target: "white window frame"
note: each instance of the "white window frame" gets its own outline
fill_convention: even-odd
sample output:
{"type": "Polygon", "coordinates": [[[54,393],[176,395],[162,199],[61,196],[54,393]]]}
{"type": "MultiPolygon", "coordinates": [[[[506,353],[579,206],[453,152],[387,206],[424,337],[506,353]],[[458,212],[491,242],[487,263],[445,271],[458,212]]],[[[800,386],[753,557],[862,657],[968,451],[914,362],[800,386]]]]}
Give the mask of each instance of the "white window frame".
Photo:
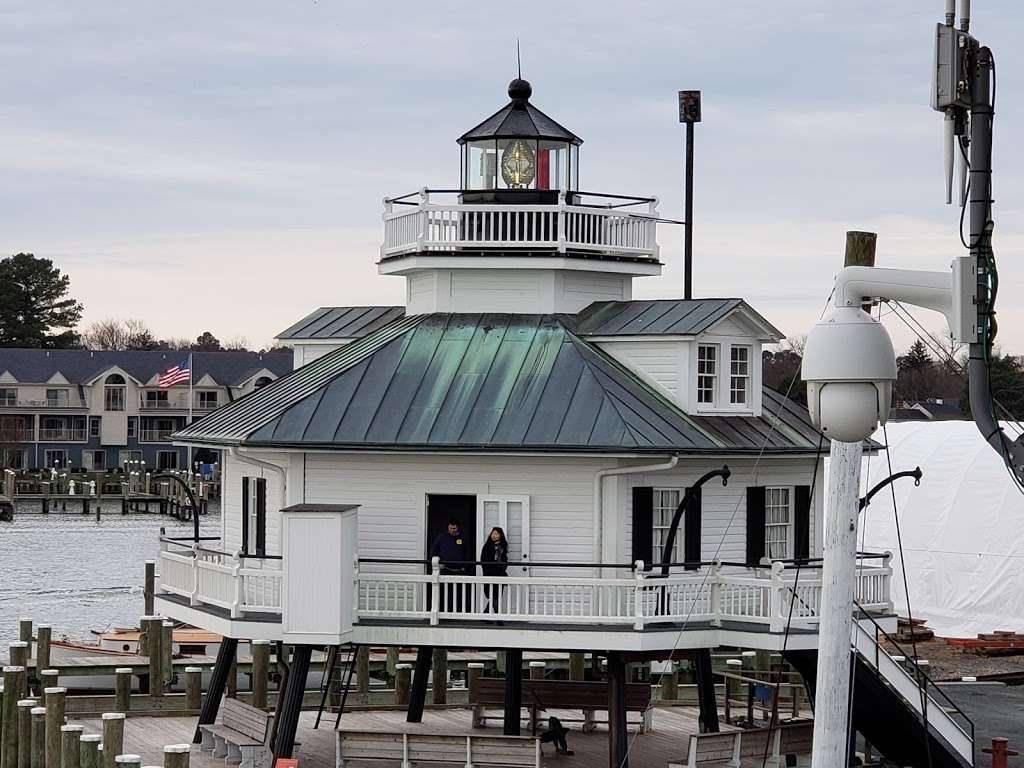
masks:
{"type": "Polygon", "coordinates": [[[722,350],[723,345],[718,343],[698,342],[696,358],[696,378],[695,401],[698,410],[704,409],[711,410],[718,408],[720,400],[720,393],[722,350]],[[714,373],[709,374],[701,371],[702,363],[709,362],[701,359],[702,352],[706,349],[713,350],[714,356],[714,373]],[[708,402],[701,400],[702,378],[711,377],[711,392],[712,400],[708,402]]]}
{"type": "Polygon", "coordinates": [[[179,452],[175,450],[158,450],[156,453],[156,470],[161,470],[161,464],[160,457],[164,454],[175,455],[174,466],[165,468],[166,469],[171,469],[175,470],[179,469],[180,459],[179,452]]]}
{"type": "Polygon", "coordinates": [[[59,448],[46,448],[43,455],[45,468],[55,468],[59,469],[68,467],[69,463],[68,453],[67,449],[59,448]],[[62,458],[59,464],[54,464],[49,461],[48,457],[53,454],[60,454],[62,458]]]}
{"type": "Polygon", "coordinates": [[[747,410],[751,408],[752,388],[753,345],[733,344],[729,346],[729,376],[728,380],[729,392],[728,404],[733,408],[747,410]],[[745,373],[737,375],[735,367],[739,361],[734,358],[734,354],[741,350],[746,351],[745,373]],[[744,400],[739,402],[734,398],[738,392],[742,392],[744,400]],[[737,390],[736,381],[742,382],[742,388],[737,390]]]}
{"type": "MultiPolygon", "coordinates": [[[[654,494],[652,521],[652,566],[662,561],[664,542],[670,528],[672,519],[676,510],[684,495],[683,489],[678,487],[656,487],[652,489],[654,494]],[[674,503],[665,504],[665,495],[674,494],[674,503]]],[[[683,537],[680,530],[676,536],[673,546],[675,550],[670,562],[683,562],[683,537]]]]}
{"type": "Polygon", "coordinates": [[[214,409],[218,407],[220,402],[218,390],[201,390],[196,393],[196,407],[203,409],[207,408],[214,409]],[[208,404],[204,404],[204,399],[212,396],[214,401],[212,405],[208,404]]]}
{"type": "Polygon", "coordinates": [[[765,486],[765,556],[772,560],[783,560],[793,558],[794,552],[795,490],[793,486],[765,486]],[[787,518],[785,522],[772,522],[772,511],[781,511],[782,505],[778,503],[772,504],[773,492],[785,494],[786,502],[785,506],[787,518]],[[772,554],[772,545],[778,542],[772,540],[770,534],[772,530],[783,530],[785,534],[785,550],[780,554],[772,554]]]}
{"type": "MultiPolygon", "coordinates": [[[[530,562],[530,537],[531,533],[530,514],[530,495],[503,495],[477,494],[477,535],[481,540],[474,545],[478,548],[482,546],[483,538],[489,534],[490,530],[485,523],[486,513],[486,505],[493,504],[497,506],[498,525],[503,529],[508,540],[510,533],[508,516],[508,504],[513,503],[521,504],[521,562],[530,562]]],[[[509,575],[530,576],[529,568],[525,566],[516,566],[509,575]]],[[[474,559],[479,553],[479,549],[474,554],[474,559]]]]}

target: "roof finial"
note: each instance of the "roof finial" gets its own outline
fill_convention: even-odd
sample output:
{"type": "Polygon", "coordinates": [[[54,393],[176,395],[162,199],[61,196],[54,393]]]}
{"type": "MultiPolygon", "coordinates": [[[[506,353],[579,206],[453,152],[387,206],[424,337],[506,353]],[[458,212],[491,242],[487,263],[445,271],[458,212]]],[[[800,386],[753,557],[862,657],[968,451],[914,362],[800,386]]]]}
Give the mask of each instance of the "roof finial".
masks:
{"type": "Polygon", "coordinates": [[[517,37],[517,78],[521,79],[521,67],[520,44],[520,40],[518,36],[517,37]]]}

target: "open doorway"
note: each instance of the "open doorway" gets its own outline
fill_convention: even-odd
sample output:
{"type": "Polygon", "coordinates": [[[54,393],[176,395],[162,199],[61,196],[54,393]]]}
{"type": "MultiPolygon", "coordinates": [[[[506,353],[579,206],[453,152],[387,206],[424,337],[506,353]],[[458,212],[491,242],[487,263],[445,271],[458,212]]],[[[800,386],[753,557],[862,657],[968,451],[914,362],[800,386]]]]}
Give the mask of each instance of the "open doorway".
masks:
{"type": "Polygon", "coordinates": [[[429,559],[431,546],[438,535],[446,531],[449,519],[457,519],[466,544],[467,560],[476,560],[479,554],[476,526],[477,503],[475,495],[427,494],[427,504],[426,559],[429,559]]]}

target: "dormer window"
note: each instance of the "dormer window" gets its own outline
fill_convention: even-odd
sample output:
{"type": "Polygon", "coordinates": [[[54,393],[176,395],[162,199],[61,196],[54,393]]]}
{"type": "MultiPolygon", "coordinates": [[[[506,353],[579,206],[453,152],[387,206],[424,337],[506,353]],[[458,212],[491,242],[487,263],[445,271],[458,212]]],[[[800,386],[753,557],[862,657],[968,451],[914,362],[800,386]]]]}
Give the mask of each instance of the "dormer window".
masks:
{"type": "Polygon", "coordinates": [[[747,346],[739,346],[735,345],[731,348],[730,365],[730,404],[747,406],[750,387],[750,364],[751,348],[747,346]]]}
{"type": "Polygon", "coordinates": [[[714,406],[716,402],[716,396],[718,385],[718,346],[711,344],[700,344],[698,350],[697,402],[701,405],[714,406]]]}

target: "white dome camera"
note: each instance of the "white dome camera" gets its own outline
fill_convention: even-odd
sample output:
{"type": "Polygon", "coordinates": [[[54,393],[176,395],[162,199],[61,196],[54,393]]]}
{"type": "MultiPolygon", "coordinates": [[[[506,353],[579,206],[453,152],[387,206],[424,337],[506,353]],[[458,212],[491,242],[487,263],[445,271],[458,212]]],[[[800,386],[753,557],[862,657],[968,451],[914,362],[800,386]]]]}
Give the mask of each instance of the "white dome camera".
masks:
{"type": "Polygon", "coordinates": [[[808,403],[812,422],[827,438],[843,442],[855,443],[870,437],[880,423],[885,424],[889,413],[893,383],[897,377],[895,353],[890,339],[884,327],[857,306],[839,306],[813,327],[807,339],[802,364],[802,376],[807,384],[808,403]]]}

